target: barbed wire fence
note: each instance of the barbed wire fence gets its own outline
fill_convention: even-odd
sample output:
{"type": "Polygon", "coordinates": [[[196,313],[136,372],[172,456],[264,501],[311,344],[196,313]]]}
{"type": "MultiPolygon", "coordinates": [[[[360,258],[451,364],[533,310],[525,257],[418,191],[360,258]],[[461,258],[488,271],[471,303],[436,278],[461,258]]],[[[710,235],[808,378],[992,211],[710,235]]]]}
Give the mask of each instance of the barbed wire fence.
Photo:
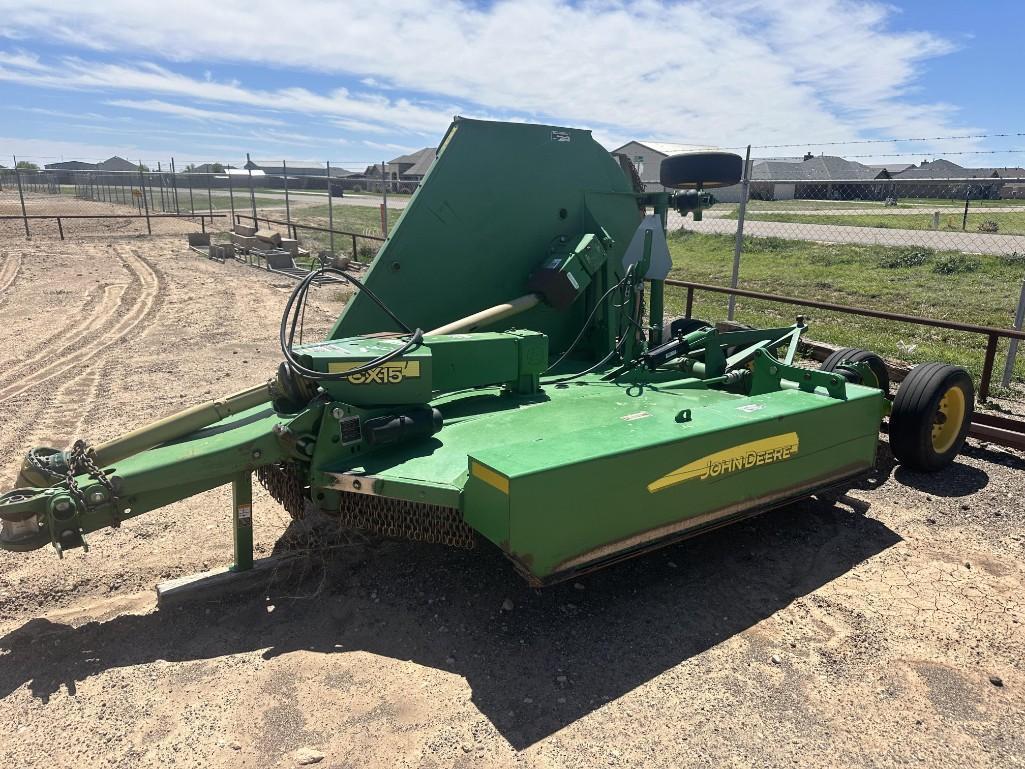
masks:
{"type": "MultiPolygon", "coordinates": [[[[921,163],[921,153],[886,153],[868,156],[858,148],[850,154],[752,158],[741,185],[713,191],[718,201],[697,220],[671,213],[667,224],[676,264],[673,277],[705,283],[808,297],[832,302],[1002,328],[1022,325],[1025,294],[1025,168],[970,169],[941,160],[921,163]]],[[[243,224],[275,230],[294,241],[308,266],[319,256],[367,263],[374,257],[421,178],[406,176],[386,162],[370,164],[338,162],[261,164],[253,170],[223,163],[190,164],[182,170],[172,161],[116,171],[32,167],[0,169],[0,235],[32,238],[186,233],[207,230],[224,239],[243,224]]],[[[913,363],[932,357],[961,363],[978,375],[994,357],[1005,362],[996,372],[997,386],[1025,398],[1025,360],[1016,359],[1014,343],[1002,340],[992,356],[968,333],[863,318],[853,325],[849,316],[824,311],[813,314],[814,334],[842,346],[872,346],[883,355],[913,363]]],[[[757,325],[786,320],[787,308],[754,299],[710,294],[698,296],[692,313],[757,325]]],[[[667,292],[667,310],[682,315],[687,301],[682,292],[667,292]]],[[[657,190],[657,162],[649,162],[641,172],[647,190],[657,190]]],[[[960,158],[990,153],[956,148],[943,154],[960,158]]],[[[776,153],[805,145],[765,145],[761,153],[776,153]]],[[[814,144],[834,152],[861,141],[814,144]]]]}
{"type": "MultiPolygon", "coordinates": [[[[751,159],[741,185],[712,191],[718,202],[699,217],[669,212],[668,229],[675,262],[674,277],[706,284],[818,299],[823,302],[978,326],[1021,329],[1025,314],[1025,169],[964,169],[941,160],[892,169],[861,166],[850,158],[807,155],[783,160],[751,159]]],[[[812,310],[812,335],[840,346],[865,347],[910,365],[932,359],[950,360],[968,368],[984,388],[1019,403],[1025,400],[1025,361],[1017,357],[1017,340],[899,322],[812,310]]],[[[677,314],[690,313],[761,326],[787,320],[785,313],[800,310],[752,298],[679,292],[666,302],[677,314]]]]}

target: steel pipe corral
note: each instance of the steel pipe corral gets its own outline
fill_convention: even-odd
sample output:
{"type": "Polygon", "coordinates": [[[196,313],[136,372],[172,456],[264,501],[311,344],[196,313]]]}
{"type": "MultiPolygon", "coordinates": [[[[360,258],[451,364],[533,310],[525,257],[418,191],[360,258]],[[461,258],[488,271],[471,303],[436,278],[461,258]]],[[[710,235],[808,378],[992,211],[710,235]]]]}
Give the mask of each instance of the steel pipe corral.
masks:
{"type": "MultiPolygon", "coordinates": [[[[1013,328],[1002,328],[930,318],[926,318],[866,308],[860,308],[815,300],[797,298],[745,289],[725,287],[666,278],[664,284],[686,289],[686,317],[692,317],[694,295],[696,291],[706,291],[837,312],[847,314],[985,335],[987,340],[983,369],[980,379],[979,400],[984,402],[988,397],[997,345],[1000,338],[1015,340],[1025,339],[1025,330],[1013,328]]],[[[1008,447],[1025,450],[1025,421],[1003,417],[998,418],[984,413],[975,413],[969,435],[1008,447]],[[1000,419],[999,425],[993,419],[1000,419]]]]}

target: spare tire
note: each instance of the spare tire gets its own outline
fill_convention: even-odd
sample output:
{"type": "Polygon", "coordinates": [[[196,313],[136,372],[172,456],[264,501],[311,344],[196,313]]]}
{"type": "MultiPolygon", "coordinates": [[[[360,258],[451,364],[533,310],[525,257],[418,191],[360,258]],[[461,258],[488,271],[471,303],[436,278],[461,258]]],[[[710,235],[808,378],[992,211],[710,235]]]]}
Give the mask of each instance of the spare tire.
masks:
{"type": "Polygon", "coordinates": [[[660,168],[660,182],[663,186],[673,188],[697,188],[710,189],[731,186],[739,183],[742,177],[743,157],[733,153],[715,151],[683,153],[667,157],[662,160],[660,168]]]}

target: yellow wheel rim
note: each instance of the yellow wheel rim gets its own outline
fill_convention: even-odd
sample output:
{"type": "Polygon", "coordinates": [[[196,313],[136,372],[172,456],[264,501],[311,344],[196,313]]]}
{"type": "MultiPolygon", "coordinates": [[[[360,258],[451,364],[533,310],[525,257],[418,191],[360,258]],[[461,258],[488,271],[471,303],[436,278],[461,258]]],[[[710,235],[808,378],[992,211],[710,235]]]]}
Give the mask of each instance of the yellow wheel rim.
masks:
{"type": "Polygon", "coordinates": [[[963,391],[960,387],[954,386],[946,391],[940,401],[933,424],[931,437],[934,451],[940,454],[947,452],[954,444],[959,434],[965,418],[966,410],[966,399],[963,391]]]}

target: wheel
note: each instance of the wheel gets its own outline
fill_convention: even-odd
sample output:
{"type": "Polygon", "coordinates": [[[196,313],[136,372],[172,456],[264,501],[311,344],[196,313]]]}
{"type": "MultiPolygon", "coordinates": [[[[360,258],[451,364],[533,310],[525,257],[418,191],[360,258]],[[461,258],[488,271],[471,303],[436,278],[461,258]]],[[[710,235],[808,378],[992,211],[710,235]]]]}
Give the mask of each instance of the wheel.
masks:
{"type": "Polygon", "coordinates": [[[894,400],[890,418],[890,443],[893,454],[900,463],[917,470],[934,471],[944,468],[952,462],[962,448],[969,429],[974,408],[974,389],[970,376],[963,368],[939,363],[927,363],[915,367],[900,386],[894,400]]]}
{"type": "Polygon", "coordinates": [[[698,330],[706,328],[710,328],[713,325],[705,321],[694,318],[679,318],[669,322],[665,323],[663,327],[662,340],[665,342],[678,336],[684,336],[698,330]]]}
{"type": "Polygon", "coordinates": [[[742,176],[743,160],[739,155],[732,153],[714,152],[690,152],[670,156],[663,159],[660,166],[660,182],[663,186],[673,188],[700,188],[709,189],[729,186],[738,184],[742,176]]]}
{"type": "MultiPolygon", "coordinates": [[[[874,381],[865,381],[858,377],[854,383],[876,388],[881,390],[888,395],[890,390],[889,374],[885,363],[880,356],[869,351],[857,348],[842,348],[829,355],[821,364],[820,370],[826,371],[844,373],[842,364],[846,362],[857,363],[866,363],[874,376],[874,381]]],[[[850,374],[855,374],[854,370],[848,370],[850,374]]]]}

